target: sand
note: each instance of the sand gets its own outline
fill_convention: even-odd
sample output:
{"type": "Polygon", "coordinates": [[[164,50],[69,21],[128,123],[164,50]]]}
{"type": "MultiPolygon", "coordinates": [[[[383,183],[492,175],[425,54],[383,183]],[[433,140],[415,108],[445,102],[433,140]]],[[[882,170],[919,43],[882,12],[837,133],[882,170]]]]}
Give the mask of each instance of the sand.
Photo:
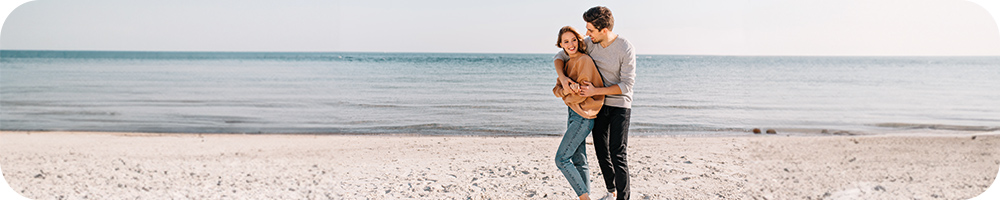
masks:
{"type": "MultiPolygon", "coordinates": [[[[39,199],[347,199],[574,199],[573,191],[552,160],[559,137],[510,137],[303,135],[182,134],[53,132],[1,132],[0,137],[0,165],[4,176],[13,190],[28,198],[39,199]]],[[[1000,166],[1000,133],[987,134],[852,136],[812,136],[756,135],[724,137],[631,137],[629,151],[633,199],[965,199],[977,196],[993,183],[1000,166]]],[[[593,191],[603,191],[604,184],[591,145],[588,149],[593,191]]]]}

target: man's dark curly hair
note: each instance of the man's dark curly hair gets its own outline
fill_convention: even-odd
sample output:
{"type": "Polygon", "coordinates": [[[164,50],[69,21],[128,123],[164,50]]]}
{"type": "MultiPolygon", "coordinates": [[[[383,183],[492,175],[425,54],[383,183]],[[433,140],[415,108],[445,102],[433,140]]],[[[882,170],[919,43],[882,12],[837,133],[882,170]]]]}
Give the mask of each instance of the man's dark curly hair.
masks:
{"type": "Polygon", "coordinates": [[[606,28],[609,30],[613,30],[614,23],[614,19],[611,11],[609,8],[602,6],[596,6],[591,8],[583,14],[583,17],[586,22],[590,23],[599,31],[604,28],[606,28]]]}

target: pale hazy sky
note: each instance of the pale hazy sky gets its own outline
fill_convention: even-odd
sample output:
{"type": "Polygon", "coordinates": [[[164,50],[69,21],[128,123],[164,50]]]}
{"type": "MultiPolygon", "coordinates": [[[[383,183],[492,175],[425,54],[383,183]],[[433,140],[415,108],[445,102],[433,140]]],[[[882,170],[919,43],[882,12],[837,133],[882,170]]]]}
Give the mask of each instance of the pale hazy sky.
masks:
{"type": "Polygon", "coordinates": [[[295,51],[549,53],[559,51],[553,44],[560,26],[571,25],[582,31],[585,24],[580,15],[594,5],[604,5],[612,9],[616,20],[615,32],[629,39],[640,54],[773,55],[1000,55],[1000,34],[993,16],[978,4],[961,0],[866,0],[824,1],[775,0],[639,1],[617,2],[593,1],[456,1],[441,0],[421,1],[387,0],[339,1],[299,0],[180,0],[146,1],[124,0],[38,0],[22,4],[11,12],[0,31],[0,49],[190,51],[295,51]]]}

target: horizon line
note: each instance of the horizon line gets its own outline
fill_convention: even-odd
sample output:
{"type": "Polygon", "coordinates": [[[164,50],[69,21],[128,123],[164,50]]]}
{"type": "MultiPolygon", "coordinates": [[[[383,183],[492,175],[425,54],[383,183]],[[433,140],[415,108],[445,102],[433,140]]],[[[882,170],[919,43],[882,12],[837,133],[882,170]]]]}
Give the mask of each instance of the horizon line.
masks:
{"type": "MultiPolygon", "coordinates": [[[[499,52],[420,52],[388,51],[376,52],[378,51],[253,51],[215,51],[193,50],[66,50],[44,49],[0,49],[0,51],[27,51],[50,52],[134,52],[157,53],[401,53],[405,54],[410,53],[417,54],[421,53],[428,54],[554,54],[552,53],[521,53],[499,52]]],[[[878,55],[844,54],[835,55],[825,54],[635,54],[638,56],[730,56],[738,57],[742,56],[751,57],[768,57],[772,56],[777,57],[1000,57],[1000,54],[994,55],[985,54],[975,55],[878,55]]]]}

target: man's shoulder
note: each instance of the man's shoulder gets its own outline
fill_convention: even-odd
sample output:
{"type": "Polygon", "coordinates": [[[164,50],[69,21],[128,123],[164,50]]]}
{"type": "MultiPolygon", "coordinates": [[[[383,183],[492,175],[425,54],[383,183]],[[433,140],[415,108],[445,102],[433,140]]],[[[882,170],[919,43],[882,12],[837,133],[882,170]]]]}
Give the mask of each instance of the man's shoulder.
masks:
{"type": "Polygon", "coordinates": [[[621,41],[620,45],[629,49],[633,48],[633,46],[631,42],[625,37],[619,35],[616,39],[617,40],[621,41]]]}

